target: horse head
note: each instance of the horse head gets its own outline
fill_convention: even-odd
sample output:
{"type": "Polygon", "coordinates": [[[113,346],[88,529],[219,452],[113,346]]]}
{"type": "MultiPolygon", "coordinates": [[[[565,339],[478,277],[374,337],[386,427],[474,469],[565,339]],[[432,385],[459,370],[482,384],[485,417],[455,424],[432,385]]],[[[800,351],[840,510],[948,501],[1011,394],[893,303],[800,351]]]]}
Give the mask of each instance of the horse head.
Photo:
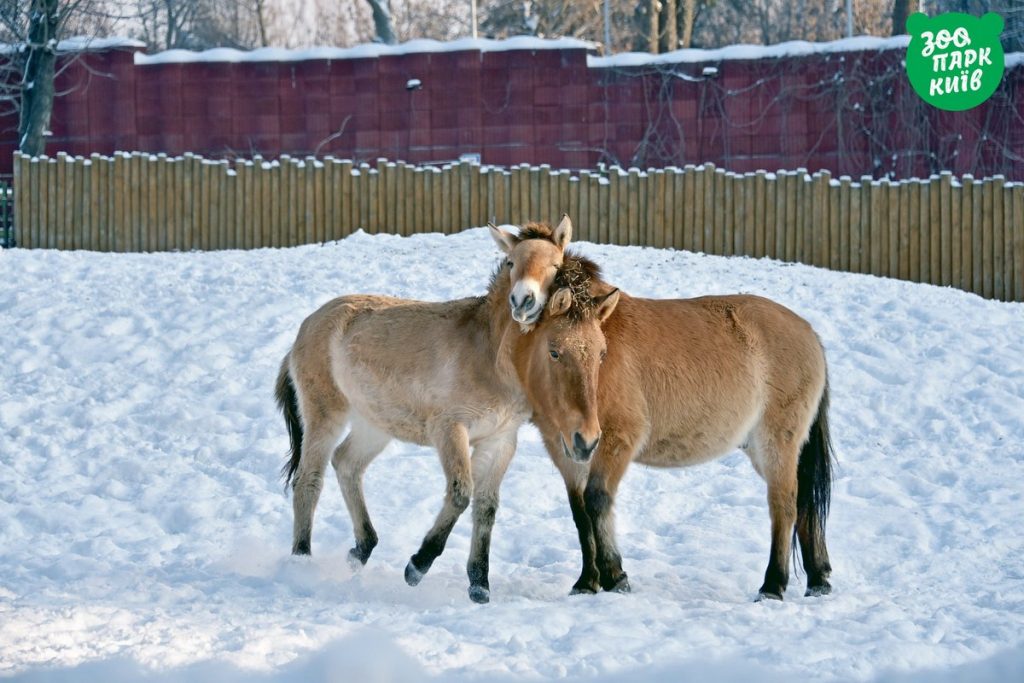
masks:
{"type": "Polygon", "coordinates": [[[489,226],[492,237],[507,257],[506,265],[510,270],[510,282],[509,303],[513,320],[528,328],[536,323],[543,313],[557,270],[563,263],[566,248],[571,240],[572,223],[566,214],[555,229],[544,223],[530,223],[523,227],[517,235],[493,225],[489,226]]]}
{"type": "Polygon", "coordinates": [[[562,451],[567,458],[587,463],[597,449],[601,436],[597,396],[599,369],[608,351],[602,324],[613,312],[619,300],[619,290],[599,281],[597,266],[585,258],[569,255],[556,270],[552,280],[552,291],[542,315],[529,333],[522,336],[515,362],[517,371],[534,414],[534,420],[554,428],[560,436],[562,451]]]}

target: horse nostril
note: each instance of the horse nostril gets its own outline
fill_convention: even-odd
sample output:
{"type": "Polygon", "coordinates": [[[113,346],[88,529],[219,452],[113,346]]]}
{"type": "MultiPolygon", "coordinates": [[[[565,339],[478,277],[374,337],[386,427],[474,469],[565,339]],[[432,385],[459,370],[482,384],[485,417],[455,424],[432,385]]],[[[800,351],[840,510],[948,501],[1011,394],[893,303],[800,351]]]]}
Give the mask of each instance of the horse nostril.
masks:
{"type": "Polygon", "coordinates": [[[583,436],[579,432],[575,432],[573,438],[573,445],[575,450],[584,457],[588,457],[596,446],[597,440],[592,444],[588,444],[583,436]]]}

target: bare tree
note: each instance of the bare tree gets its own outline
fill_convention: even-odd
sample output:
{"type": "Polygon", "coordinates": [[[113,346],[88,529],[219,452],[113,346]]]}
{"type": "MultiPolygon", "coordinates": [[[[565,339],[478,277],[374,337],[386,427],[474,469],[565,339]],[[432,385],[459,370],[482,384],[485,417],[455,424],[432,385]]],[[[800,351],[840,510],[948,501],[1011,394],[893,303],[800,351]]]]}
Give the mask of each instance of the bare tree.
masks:
{"type": "Polygon", "coordinates": [[[695,17],[696,5],[697,0],[683,0],[682,33],[681,46],[688,49],[691,45],[695,17]]]}
{"type": "Polygon", "coordinates": [[[98,0],[6,0],[0,10],[0,41],[9,44],[8,49],[0,53],[0,100],[8,111],[18,113],[18,149],[27,154],[38,155],[45,151],[45,136],[49,127],[52,112],[61,38],[75,34],[100,35],[107,33],[115,16],[98,0]]]}
{"type": "Polygon", "coordinates": [[[648,22],[648,51],[652,53],[658,53],[659,41],[660,34],[659,31],[659,17],[661,6],[659,0],[648,0],[648,8],[647,12],[648,22]]]}
{"type": "Polygon", "coordinates": [[[390,0],[366,0],[371,8],[375,30],[376,40],[385,44],[393,44],[397,42],[393,27],[390,6],[390,0]]]}
{"type": "Polygon", "coordinates": [[[664,30],[664,37],[666,49],[669,51],[679,48],[678,33],[677,5],[676,0],[665,0],[664,5],[664,14],[666,18],[664,30]]]}
{"type": "Polygon", "coordinates": [[[909,15],[909,0],[894,0],[892,15],[892,35],[900,35],[906,33],[906,22],[909,15]]]}
{"type": "Polygon", "coordinates": [[[276,16],[275,10],[267,0],[136,0],[132,33],[146,44],[150,50],[176,49],[206,49],[214,47],[230,47],[245,49],[269,45],[271,41],[271,25],[276,16]]]}

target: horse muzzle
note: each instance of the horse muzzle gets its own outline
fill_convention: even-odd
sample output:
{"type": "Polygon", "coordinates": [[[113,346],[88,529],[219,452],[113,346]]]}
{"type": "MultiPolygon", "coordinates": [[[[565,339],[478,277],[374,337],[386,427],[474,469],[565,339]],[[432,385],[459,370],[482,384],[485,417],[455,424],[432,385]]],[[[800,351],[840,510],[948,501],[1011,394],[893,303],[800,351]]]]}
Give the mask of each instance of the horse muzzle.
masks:
{"type": "Polygon", "coordinates": [[[563,447],[563,451],[566,457],[577,462],[586,463],[590,461],[597,449],[601,439],[601,433],[591,442],[587,443],[585,439],[579,432],[574,432],[571,449],[564,439],[560,434],[560,440],[563,447]]]}
{"type": "Polygon", "coordinates": [[[527,295],[520,300],[517,300],[514,294],[509,297],[512,319],[521,324],[528,325],[536,323],[540,317],[543,310],[543,305],[539,304],[535,296],[532,293],[527,295]]]}

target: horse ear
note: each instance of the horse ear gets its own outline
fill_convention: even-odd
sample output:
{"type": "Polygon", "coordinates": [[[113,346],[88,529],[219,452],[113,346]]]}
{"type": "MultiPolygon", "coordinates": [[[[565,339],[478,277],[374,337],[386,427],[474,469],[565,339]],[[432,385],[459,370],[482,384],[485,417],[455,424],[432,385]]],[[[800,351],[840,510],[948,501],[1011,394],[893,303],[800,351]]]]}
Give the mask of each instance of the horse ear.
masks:
{"type": "Polygon", "coordinates": [[[571,291],[567,288],[561,288],[554,293],[549,299],[548,306],[548,312],[550,316],[555,317],[565,314],[569,309],[572,303],[572,296],[571,291]]]}
{"type": "Polygon", "coordinates": [[[618,303],[620,298],[620,290],[616,288],[606,294],[595,298],[596,312],[598,318],[602,323],[611,315],[618,303]]]}
{"type": "Polygon", "coordinates": [[[506,254],[510,253],[516,244],[516,236],[509,232],[489,222],[488,226],[491,236],[500,250],[506,254]]]}
{"type": "Polygon", "coordinates": [[[563,214],[562,218],[553,233],[554,243],[564,251],[571,240],[572,234],[572,223],[567,213],[563,214]]]}

